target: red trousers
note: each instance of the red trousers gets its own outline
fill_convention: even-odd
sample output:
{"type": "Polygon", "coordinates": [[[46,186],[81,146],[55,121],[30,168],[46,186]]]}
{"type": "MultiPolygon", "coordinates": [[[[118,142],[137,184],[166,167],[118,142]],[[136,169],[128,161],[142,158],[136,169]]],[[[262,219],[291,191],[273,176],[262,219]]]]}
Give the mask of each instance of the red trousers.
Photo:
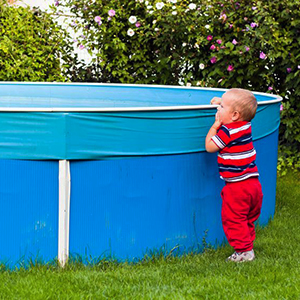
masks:
{"type": "Polygon", "coordinates": [[[257,177],[253,177],[242,181],[230,183],[227,182],[221,193],[222,199],[222,212],[221,212],[223,228],[226,236],[230,245],[234,248],[236,252],[241,252],[253,250],[253,242],[255,238],[255,227],[254,223],[259,217],[261,210],[263,194],[262,193],[261,185],[257,177]]]}

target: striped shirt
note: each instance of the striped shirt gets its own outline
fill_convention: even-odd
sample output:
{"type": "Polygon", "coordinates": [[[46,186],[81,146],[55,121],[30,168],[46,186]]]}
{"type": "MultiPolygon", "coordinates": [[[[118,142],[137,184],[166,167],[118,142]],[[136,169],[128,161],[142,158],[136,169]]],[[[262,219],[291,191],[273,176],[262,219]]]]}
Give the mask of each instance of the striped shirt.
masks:
{"type": "Polygon", "coordinates": [[[251,123],[246,121],[241,121],[235,122],[220,127],[216,135],[211,138],[220,149],[218,156],[218,163],[220,175],[221,178],[228,182],[242,181],[250,177],[255,177],[259,176],[258,170],[256,164],[255,165],[256,153],[252,142],[251,123]]]}

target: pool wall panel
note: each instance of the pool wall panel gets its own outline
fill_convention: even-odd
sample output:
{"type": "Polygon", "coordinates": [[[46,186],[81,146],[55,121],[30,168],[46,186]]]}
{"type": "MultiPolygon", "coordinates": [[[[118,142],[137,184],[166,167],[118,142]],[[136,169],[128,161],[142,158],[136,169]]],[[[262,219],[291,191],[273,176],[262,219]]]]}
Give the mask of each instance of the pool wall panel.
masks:
{"type": "Polygon", "coordinates": [[[54,161],[36,161],[14,160],[0,160],[0,201],[1,205],[0,216],[0,262],[12,267],[16,266],[27,265],[30,259],[34,261],[37,259],[42,262],[47,262],[53,260],[57,255],[58,223],[58,162],[54,161]]]}
{"type": "Polygon", "coordinates": [[[215,191],[220,190],[222,183],[216,171],[208,166],[216,159],[215,155],[197,154],[157,156],[102,161],[85,161],[71,162],[71,182],[70,249],[70,254],[89,255],[96,257],[102,255],[131,260],[136,257],[140,258],[153,250],[162,250],[168,251],[180,244],[179,252],[200,248],[205,231],[209,228],[208,239],[223,235],[220,219],[221,201],[215,191]],[[89,199],[88,205],[84,202],[89,199]],[[205,176],[206,180],[200,180],[205,176]]]}
{"type": "Polygon", "coordinates": [[[276,196],[277,165],[278,151],[278,129],[276,131],[269,135],[261,139],[255,140],[254,144],[257,154],[256,162],[259,170],[260,176],[259,178],[262,186],[262,190],[264,195],[261,215],[259,221],[260,225],[266,225],[271,218],[273,218],[275,212],[276,196]]]}
{"type": "MultiPolygon", "coordinates": [[[[202,153],[179,155],[153,156],[136,158],[118,159],[107,161],[71,161],[71,182],[70,247],[70,255],[78,255],[85,259],[104,257],[114,257],[122,260],[127,259],[141,258],[146,254],[162,250],[166,253],[178,245],[178,253],[203,250],[203,240],[215,246],[219,245],[225,240],[221,222],[221,201],[220,192],[225,183],[219,178],[216,154],[202,153]]],[[[260,225],[266,225],[274,215],[275,205],[277,146],[278,131],[255,142],[257,153],[257,160],[264,196],[260,225]]]]}

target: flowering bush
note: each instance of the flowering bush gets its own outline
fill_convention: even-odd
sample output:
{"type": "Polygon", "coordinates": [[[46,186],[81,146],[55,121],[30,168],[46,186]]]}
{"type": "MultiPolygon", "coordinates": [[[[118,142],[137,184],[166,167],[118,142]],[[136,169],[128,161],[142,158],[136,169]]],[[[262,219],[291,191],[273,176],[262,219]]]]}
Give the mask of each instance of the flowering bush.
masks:
{"type": "MultiPolygon", "coordinates": [[[[74,15],[72,22],[76,22],[74,29],[79,32],[77,46],[84,45],[95,57],[89,68],[97,81],[108,82],[145,83],[175,84],[191,80],[192,70],[191,60],[196,61],[201,54],[199,47],[203,38],[197,31],[197,26],[193,24],[199,13],[196,8],[196,4],[187,2],[173,0],[168,2],[135,0],[87,1],[65,1],[61,0],[58,6],[54,6],[56,12],[63,11],[64,7],[69,8],[74,15]],[[113,15],[108,13],[113,11],[113,15]]],[[[207,30],[203,24],[202,32],[205,36],[207,30]]],[[[199,70],[199,63],[195,69],[199,70]]],[[[204,5],[203,12],[207,9],[204,5]]]]}
{"type": "Polygon", "coordinates": [[[300,10],[295,0],[236,1],[214,0],[154,0],[56,0],[54,10],[61,13],[66,8],[71,10],[74,29],[78,32],[77,46],[88,49],[94,58],[90,65],[81,67],[80,72],[72,73],[72,80],[133,83],[182,84],[217,87],[242,87],[252,90],[264,92],[273,92],[284,97],[284,106],[280,131],[280,144],[285,146],[280,162],[300,166],[300,120],[299,116],[300,106],[300,10]]]}
{"type": "Polygon", "coordinates": [[[64,81],[66,77],[62,75],[61,68],[61,61],[67,62],[72,62],[73,59],[69,55],[71,47],[69,46],[66,34],[57,26],[54,23],[48,15],[39,11],[21,7],[8,7],[5,1],[0,0],[0,28],[1,32],[0,39],[0,80],[5,81],[64,81]]]}
{"type": "Polygon", "coordinates": [[[158,0],[154,1],[136,0],[56,0],[54,8],[56,13],[62,11],[66,8],[70,9],[73,16],[72,20],[75,30],[79,33],[77,46],[86,48],[95,57],[90,65],[83,67],[79,77],[73,77],[72,80],[88,80],[106,82],[174,84],[183,84],[218,87],[241,87],[263,92],[272,92],[284,96],[284,109],[282,113],[282,124],[280,134],[280,143],[285,145],[296,158],[294,164],[299,164],[300,134],[300,120],[299,116],[300,106],[300,12],[298,3],[293,0],[249,0],[240,2],[220,0],[158,0]]]}

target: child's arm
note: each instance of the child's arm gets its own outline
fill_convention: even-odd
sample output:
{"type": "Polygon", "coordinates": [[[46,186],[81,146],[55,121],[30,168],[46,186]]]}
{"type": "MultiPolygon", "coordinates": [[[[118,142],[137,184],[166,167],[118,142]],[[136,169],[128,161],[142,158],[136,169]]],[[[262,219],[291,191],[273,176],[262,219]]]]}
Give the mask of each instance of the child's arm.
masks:
{"type": "Polygon", "coordinates": [[[208,133],[206,137],[205,144],[206,151],[211,153],[219,151],[221,149],[213,142],[212,137],[216,135],[218,130],[222,124],[220,120],[219,119],[218,113],[217,111],[216,115],[214,124],[213,124],[208,133]]]}

